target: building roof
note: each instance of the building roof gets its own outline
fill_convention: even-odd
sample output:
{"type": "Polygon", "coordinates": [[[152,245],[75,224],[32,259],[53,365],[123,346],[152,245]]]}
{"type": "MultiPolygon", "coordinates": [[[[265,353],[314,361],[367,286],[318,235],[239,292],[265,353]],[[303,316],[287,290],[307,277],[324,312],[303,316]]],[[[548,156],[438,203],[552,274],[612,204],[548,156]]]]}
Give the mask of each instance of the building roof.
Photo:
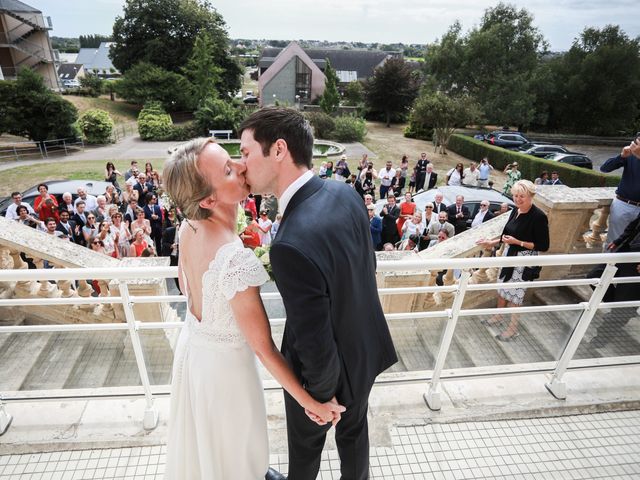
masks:
{"type": "Polygon", "coordinates": [[[0,10],[4,10],[16,12],[41,13],[41,11],[24,3],[17,0],[0,0],[0,10]]]}
{"type": "Polygon", "coordinates": [[[104,70],[109,71],[115,68],[109,57],[109,52],[110,46],[114,43],[110,42],[102,42],[98,48],[81,48],[75,61],[75,62],[83,65],[86,71],[93,70],[104,70]]]}
{"type": "Polygon", "coordinates": [[[65,80],[69,79],[70,80],[76,78],[78,72],[83,68],[83,64],[69,63],[63,63],[58,68],[58,77],[65,80]]]}
{"type": "MultiPolygon", "coordinates": [[[[357,78],[362,79],[372,77],[375,69],[383,63],[390,55],[389,53],[380,51],[358,50],[328,49],[302,49],[320,69],[325,69],[326,59],[330,61],[332,68],[339,72],[356,72],[357,78]]],[[[259,63],[260,68],[267,68],[272,64],[276,56],[284,49],[268,47],[264,49],[260,58],[259,63]]],[[[351,73],[342,75],[346,78],[352,78],[354,74],[351,73]]]]}

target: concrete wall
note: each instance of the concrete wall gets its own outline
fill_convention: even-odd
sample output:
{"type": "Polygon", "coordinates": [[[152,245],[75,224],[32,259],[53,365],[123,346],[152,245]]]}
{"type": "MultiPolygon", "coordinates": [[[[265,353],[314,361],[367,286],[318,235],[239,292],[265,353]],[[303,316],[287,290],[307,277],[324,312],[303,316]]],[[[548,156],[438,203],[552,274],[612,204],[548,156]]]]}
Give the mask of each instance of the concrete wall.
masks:
{"type": "Polygon", "coordinates": [[[274,105],[276,100],[281,104],[286,103],[292,106],[295,104],[295,75],[296,59],[294,56],[264,87],[262,91],[262,106],[274,105]],[[275,93],[276,97],[272,97],[275,93]]]}

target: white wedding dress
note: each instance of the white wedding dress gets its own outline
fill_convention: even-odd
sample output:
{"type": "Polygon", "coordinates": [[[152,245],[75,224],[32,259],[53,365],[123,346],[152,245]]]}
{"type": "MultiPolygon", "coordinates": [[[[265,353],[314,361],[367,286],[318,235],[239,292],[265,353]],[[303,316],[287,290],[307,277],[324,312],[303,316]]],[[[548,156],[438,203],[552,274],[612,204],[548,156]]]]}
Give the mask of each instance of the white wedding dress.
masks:
{"type": "Polygon", "coordinates": [[[246,342],[234,319],[229,302],[237,292],[245,290],[251,286],[260,286],[268,280],[268,275],[252,251],[245,248],[239,240],[221,246],[202,278],[202,321],[198,322],[187,307],[187,317],[175,349],[165,478],[169,480],[257,480],[263,478],[268,468],[268,443],[265,405],[262,385],[257,369],[255,355],[246,342]]]}

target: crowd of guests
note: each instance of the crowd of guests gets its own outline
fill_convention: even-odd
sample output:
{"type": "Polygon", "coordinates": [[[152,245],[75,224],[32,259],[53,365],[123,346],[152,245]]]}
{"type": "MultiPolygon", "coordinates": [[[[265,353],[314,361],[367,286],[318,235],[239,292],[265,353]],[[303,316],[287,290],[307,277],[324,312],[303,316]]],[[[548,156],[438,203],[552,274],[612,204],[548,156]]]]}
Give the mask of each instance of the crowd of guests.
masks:
{"type": "Polygon", "coordinates": [[[137,161],[132,161],[130,168],[122,175],[110,161],[105,166],[105,179],[109,184],[101,195],[93,196],[83,187],[77,189],[75,200],[71,192],[65,192],[59,202],[54,195],[49,194],[47,185],[43,183],[38,186],[39,195],[32,206],[23,201],[20,192],[12,192],[13,204],[7,209],[6,218],[12,219],[43,232],[116,258],[150,256],[177,256],[177,231],[179,224],[179,213],[161,203],[162,177],[153,167],[151,163],[146,163],[144,171],[139,171],[137,161]]]}

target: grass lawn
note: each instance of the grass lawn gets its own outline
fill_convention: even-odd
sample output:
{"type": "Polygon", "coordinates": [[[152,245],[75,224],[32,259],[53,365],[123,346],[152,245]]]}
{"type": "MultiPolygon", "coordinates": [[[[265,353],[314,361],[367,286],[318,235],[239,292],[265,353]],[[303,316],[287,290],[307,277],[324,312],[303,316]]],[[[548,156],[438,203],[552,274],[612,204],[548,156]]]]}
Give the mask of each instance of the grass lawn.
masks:
{"type": "MultiPolygon", "coordinates": [[[[59,160],[49,161],[27,166],[18,167],[0,172],[0,197],[8,196],[13,191],[22,191],[42,181],[72,179],[104,180],[104,167],[109,159],[89,161],[65,161],[63,156],[59,160]]],[[[119,171],[123,173],[130,167],[130,160],[111,160],[119,171]]],[[[164,159],[150,160],[154,165],[161,165],[164,159]]],[[[120,183],[124,184],[124,180],[119,178],[120,183]]]]}
{"type": "Polygon", "coordinates": [[[97,98],[82,96],[66,95],[63,97],[75,105],[80,115],[87,110],[94,108],[101,109],[107,111],[116,124],[126,123],[136,121],[139,112],[141,108],[140,106],[127,103],[121,100],[111,101],[107,94],[97,98]]]}

